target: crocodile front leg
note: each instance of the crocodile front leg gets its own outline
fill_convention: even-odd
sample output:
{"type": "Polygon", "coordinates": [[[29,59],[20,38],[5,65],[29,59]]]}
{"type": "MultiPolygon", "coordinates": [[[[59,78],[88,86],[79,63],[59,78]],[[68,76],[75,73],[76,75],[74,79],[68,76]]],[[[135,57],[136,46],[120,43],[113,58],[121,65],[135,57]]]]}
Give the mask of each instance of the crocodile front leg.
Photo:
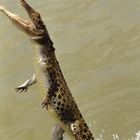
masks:
{"type": "Polygon", "coordinates": [[[33,76],[31,78],[27,80],[22,84],[16,88],[15,89],[18,93],[18,91],[23,92],[23,91],[26,92],[27,91],[28,87],[36,83],[36,81],[37,83],[36,78],[34,73],[33,76]]]}

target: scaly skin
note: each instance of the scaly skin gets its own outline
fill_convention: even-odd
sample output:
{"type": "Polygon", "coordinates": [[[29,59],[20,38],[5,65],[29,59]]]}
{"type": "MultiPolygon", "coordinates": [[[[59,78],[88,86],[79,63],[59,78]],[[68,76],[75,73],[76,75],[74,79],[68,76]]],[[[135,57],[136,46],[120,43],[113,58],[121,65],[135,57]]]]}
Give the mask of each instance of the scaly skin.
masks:
{"type": "MultiPolygon", "coordinates": [[[[23,6],[28,14],[31,21],[27,21],[12,13],[7,10],[3,7],[0,7],[0,11],[4,13],[13,23],[14,25],[27,34],[36,45],[33,49],[34,50],[35,58],[35,73],[36,77],[34,78],[34,82],[35,84],[36,80],[39,86],[40,90],[41,93],[46,96],[44,102],[42,103],[43,107],[45,107],[59,123],[62,128],[67,132],[68,132],[73,139],[78,140],[92,140],[94,139],[91,132],[90,131],[79,110],[77,105],[70,91],[64,78],[58,62],[55,55],[55,50],[53,46],[53,42],[51,40],[45,25],[44,24],[39,13],[34,10],[25,0],[20,0],[21,5],[23,6]]],[[[20,86],[16,89],[18,90],[26,90],[27,86],[33,84],[30,80],[27,80],[23,85],[25,86],[20,86]]]]}

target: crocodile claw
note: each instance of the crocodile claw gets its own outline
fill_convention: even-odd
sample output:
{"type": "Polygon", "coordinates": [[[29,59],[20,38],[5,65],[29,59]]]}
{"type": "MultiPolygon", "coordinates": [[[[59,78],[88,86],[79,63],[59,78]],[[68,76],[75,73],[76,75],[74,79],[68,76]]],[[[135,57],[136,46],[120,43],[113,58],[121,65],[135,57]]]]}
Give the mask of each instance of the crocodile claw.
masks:
{"type": "Polygon", "coordinates": [[[42,103],[42,108],[46,107],[47,109],[49,104],[49,103],[48,99],[45,99],[42,103]]]}
{"type": "Polygon", "coordinates": [[[16,92],[20,91],[20,93],[25,92],[26,92],[28,88],[25,86],[21,87],[19,87],[15,88],[16,92]]]}

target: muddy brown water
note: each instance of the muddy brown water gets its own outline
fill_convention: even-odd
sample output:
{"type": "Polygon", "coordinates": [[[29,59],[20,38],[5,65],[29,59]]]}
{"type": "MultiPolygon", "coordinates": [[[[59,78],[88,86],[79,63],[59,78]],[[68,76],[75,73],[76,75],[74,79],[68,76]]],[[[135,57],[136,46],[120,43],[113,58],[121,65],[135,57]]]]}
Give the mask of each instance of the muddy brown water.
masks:
{"type": "MultiPolygon", "coordinates": [[[[136,134],[140,129],[140,0],[131,1],[133,0],[82,0],[40,0],[28,0],[42,15],[55,46],[56,50],[56,54],[62,69],[65,77],[82,113],[94,135],[96,140],[132,140],[136,138],[136,134]]],[[[19,94],[14,91],[15,87],[23,82],[33,74],[34,70],[33,65],[32,48],[32,44],[26,36],[15,28],[4,15],[0,14],[0,140],[49,140],[51,129],[54,123],[45,110],[41,108],[42,97],[38,94],[38,90],[35,85],[30,88],[26,94],[19,94]]],[[[3,5],[15,13],[27,18],[25,11],[18,4],[17,0],[0,0],[0,5],[3,5]]],[[[67,135],[64,139],[69,139],[67,135]]]]}

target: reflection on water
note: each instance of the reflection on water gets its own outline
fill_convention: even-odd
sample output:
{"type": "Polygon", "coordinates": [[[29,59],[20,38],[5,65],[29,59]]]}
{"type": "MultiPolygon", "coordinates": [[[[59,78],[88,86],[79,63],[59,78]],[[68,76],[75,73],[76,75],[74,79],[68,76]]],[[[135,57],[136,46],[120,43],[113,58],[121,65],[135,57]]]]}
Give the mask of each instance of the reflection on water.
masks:
{"type": "MultiPolygon", "coordinates": [[[[98,1],[92,0],[83,1],[85,0],[72,1],[64,0],[60,1],[56,0],[39,1],[35,0],[29,0],[32,5],[41,12],[56,48],[56,53],[70,88],[78,104],[80,109],[97,139],[104,140],[130,140],[135,138],[137,133],[140,129],[140,56],[140,20],[139,16],[140,10],[140,0],[118,0],[114,1],[102,0],[98,1]]],[[[33,72],[32,45],[26,36],[14,28],[8,20],[0,13],[0,138],[3,140],[29,140],[50,139],[50,133],[53,123],[54,123],[45,110],[40,109],[42,100],[39,94],[36,86],[31,87],[26,94],[18,94],[13,89],[18,85],[31,76],[33,72]]],[[[22,16],[27,16],[21,7],[19,7],[17,1],[12,2],[9,0],[1,0],[0,4],[4,5],[13,11],[18,13],[22,16]]]]}

